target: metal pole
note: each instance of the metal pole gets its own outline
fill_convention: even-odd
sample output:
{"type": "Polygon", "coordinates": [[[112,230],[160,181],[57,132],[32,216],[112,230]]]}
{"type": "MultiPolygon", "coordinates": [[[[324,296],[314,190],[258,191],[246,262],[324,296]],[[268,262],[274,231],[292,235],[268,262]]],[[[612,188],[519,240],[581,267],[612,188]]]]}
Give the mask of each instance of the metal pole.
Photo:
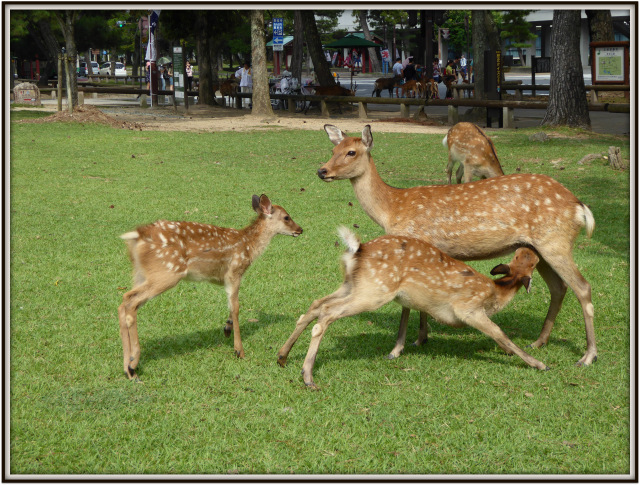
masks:
{"type": "Polygon", "coordinates": [[[58,71],[57,96],[57,111],[62,111],[62,81],[61,77],[62,67],[62,56],[60,53],[58,56],[58,68],[57,73],[58,71]]]}

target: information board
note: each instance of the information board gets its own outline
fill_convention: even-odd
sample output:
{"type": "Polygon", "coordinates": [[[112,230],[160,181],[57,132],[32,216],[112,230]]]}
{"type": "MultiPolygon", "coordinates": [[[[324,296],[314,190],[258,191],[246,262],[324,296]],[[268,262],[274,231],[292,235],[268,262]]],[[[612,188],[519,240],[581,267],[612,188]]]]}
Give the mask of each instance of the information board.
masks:
{"type": "Polygon", "coordinates": [[[625,78],[624,74],[624,55],[625,51],[624,47],[600,47],[595,49],[595,55],[596,77],[597,81],[613,81],[624,82],[625,78]]]}
{"type": "Polygon", "coordinates": [[[176,104],[184,103],[185,89],[184,68],[185,70],[182,47],[173,47],[172,55],[173,59],[173,80],[176,104]]]}

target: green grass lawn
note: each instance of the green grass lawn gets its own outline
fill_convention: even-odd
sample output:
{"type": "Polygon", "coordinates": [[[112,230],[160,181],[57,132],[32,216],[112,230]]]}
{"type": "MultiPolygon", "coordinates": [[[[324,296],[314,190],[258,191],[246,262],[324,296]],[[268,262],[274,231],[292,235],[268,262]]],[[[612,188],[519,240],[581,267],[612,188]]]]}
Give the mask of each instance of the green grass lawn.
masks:
{"type": "MultiPolygon", "coordinates": [[[[26,124],[10,123],[10,298],[10,383],[10,458],[7,469],[12,474],[558,474],[629,475],[630,471],[630,173],[611,170],[603,159],[583,166],[576,164],[585,154],[605,152],[610,145],[620,146],[628,162],[630,139],[565,130],[545,144],[528,141],[534,130],[490,131],[505,170],[551,174],[591,207],[597,223],[593,238],[579,237],[574,253],[577,264],[592,286],[599,360],[585,369],[574,366],[586,349],[583,316],[576,297],[569,291],[547,347],[530,352],[552,369],[545,373],[527,367],[519,358],[506,356],[493,340],[472,329],[454,329],[432,322],[429,342],[421,348],[409,346],[398,360],[384,359],[395,343],[400,311],[396,304],[333,323],[322,342],[313,374],[320,392],[308,391],[299,376],[310,338],[310,328],[302,335],[283,369],[276,364],[277,352],[312,301],[333,291],[341,284],[336,226],[357,224],[363,241],[383,234],[360,208],[349,181],[322,183],[315,172],[330,156],[332,145],[323,131],[283,131],[207,133],[137,132],[88,124],[26,124]],[[120,234],[160,218],[244,228],[252,219],[251,195],[265,193],[305,230],[300,238],[277,237],[246,274],[240,292],[240,323],[246,359],[235,359],[232,340],[222,335],[228,312],[223,288],[185,281],[140,309],[141,383],[131,382],[123,375],[117,308],[131,283],[131,269],[120,234]]],[[[384,180],[397,187],[444,183],[447,155],[439,135],[376,133],[373,157],[384,180]]],[[[492,319],[522,348],[537,339],[549,302],[549,292],[536,272],[531,293],[519,292],[510,305],[492,319]]],[[[503,259],[469,263],[485,274],[503,259]]],[[[412,311],[407,340],[411,343],[417,336],[417,314],[412,311]]],[[[12,119],[39,116],[12,112],[12,119]]]]}

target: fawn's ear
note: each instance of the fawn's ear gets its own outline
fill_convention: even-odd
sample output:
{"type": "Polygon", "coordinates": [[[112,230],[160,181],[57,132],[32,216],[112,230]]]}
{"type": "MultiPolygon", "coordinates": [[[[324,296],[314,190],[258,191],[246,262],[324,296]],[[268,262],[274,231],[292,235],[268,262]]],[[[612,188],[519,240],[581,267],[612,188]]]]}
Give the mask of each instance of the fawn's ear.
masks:
{"type": "Polygon", "coordinates": [[[367,149],[367,151],[370,151],[373,146],[373,139],[370,125],[366,125],[363,130],[362,133],[362,142],[365,146],[367,149]]]}
{"type": "Polygon", "coordinates": [[[503,263],[498,265],[493,268],[490,272],[491,275],[496,275],[500,274],[507,275],[510,273],[510,266],[506,264],[503,263]]]}
{"type": "Polygon", "coordinates": [[[259,214],[271,215],[273,210],[271,202],[268,197],[263,193],[259,198],[256,194],[252,196],[252,205],[254,210],[259,214]]]}
{"type": "Polygon", "coordinates": [[[344,132],[343,132],[335,126],[328,124],[324,124],[324,128],[328,135],[331,142],[335,145],[340,144],[346,136],[344,132]]]}
{"type": "Polygon", "coordinates": [[[521,279],[521,281],[527,292],[528,293],[530,293],[531,288],[532,284],[532,278],[529,276],[523,276],[521,279]]]}

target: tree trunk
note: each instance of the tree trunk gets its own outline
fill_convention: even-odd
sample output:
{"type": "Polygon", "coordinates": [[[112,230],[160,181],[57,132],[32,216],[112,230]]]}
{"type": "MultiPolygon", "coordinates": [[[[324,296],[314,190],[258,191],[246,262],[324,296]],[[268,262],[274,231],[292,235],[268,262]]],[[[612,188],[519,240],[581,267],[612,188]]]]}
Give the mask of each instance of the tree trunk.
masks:
{"type": "Polygon", "coordinates": [[[268,76],[266,62],[266,46],[264,32],[264,12],[261,10],[252,10],[250,15],[251,35],[252,71],[253,87],[252,114],[263,116],[274,116],[273,110],[270,102],[269,91],[268,76]]]}
{"type": "MultiPolygon", "coordinates": [[[[43,19],[38,21],[34,26],[30,21],[26,27],[35,41],[47,55],[47,60],[46,68],[40,72],[42,76],[39,81],[42,85],[46,85],[48,81],[57,71],[57,63],[58,57],[61,53],[60,47],[51,29],[51,23],[50,19],[43,19]]],[[[58,80],[64,80],[64,72],[58,74],[58,80]]]]}
{"type": "Polygon", "coordinates": [[[300,10],[294,10],[294,39],[292,63],[292,77],[299,80],[301,85],[302,71],[303,51],[304,37],[304,33],[302,17],[300,10]]]}
{"type": "Polygon", "coordinates": [[[580,10],[554,10],[553,17],[553,30],[551,42],[551,63],[549,103],[541,125],[563,125],[588,129],[591,128],[583,74],[583,68],[580,58],[580,10]]]}
{"type": "Polygon", "coordinates": [[[322,43],[318,31],[313,10],[303,10],[301,12],[307,45],[314,67],[315,72],[320,86],[333,86],[336,84],[330,70],[329,64],[322,49],[322,43]]]}
{"type": "MultiPolygon", "coordinates": [[[[368,10],[360,10],[360,21],[364,36],[365,40],[373,41],[373,38],[370,32],[367,22],[367,14],[368,10]]],[[[382,70],[379,58],[378,60],[377,48],[369,47],[368,50],[369,57],[372,63],[372,68],[374,72],[381,72],[382,70]]]]}
{"type": "Polygon", "coordinates": [[[615,40],[613,28],[613,24],[610,10],[585,10],[589,23],[590,40],[593,42],[602,41],[611,41],[615,40]]]}
{"type": "Polygon", "coordinates": [[[501,50],[499,32],[489,10],[472,10],[472,40],[474,56],[473,61],[474,85],[475,99],[482,100],[486,99],[486,94],[484,88],[485,71],[484,62],[484,54],[485,50],[501,50]]]}
{"type": "Polygon", "coordinates": [[[209,21],[209,12],[202,11],[197,14],[195,25],[196,35],[196,42],[198,65],[199,79],[198,104],[214,105],[218,104],[215,97],[215,93],[213,89],[214,77],[217,78],[217,71],[215,68],[215,59],[216,53],[213,48],[212,43],[212,32],[214,31],[209,21]]]}
{"type": "MultiPolygon", "coordinates": [[[[66,10],[54,12],[59,23],[64,36],[68,58],[68,62],[65,68],[69,73],[69,91],[67,95],[70,100],[72,107],[75,108],[78,104],[78,90],[76,70],[77,50],[75,42],[75,20],[77,11],[66,10]]],[[[59,75],[57,81],[62,82],[64,78],[59,75]]]]}

